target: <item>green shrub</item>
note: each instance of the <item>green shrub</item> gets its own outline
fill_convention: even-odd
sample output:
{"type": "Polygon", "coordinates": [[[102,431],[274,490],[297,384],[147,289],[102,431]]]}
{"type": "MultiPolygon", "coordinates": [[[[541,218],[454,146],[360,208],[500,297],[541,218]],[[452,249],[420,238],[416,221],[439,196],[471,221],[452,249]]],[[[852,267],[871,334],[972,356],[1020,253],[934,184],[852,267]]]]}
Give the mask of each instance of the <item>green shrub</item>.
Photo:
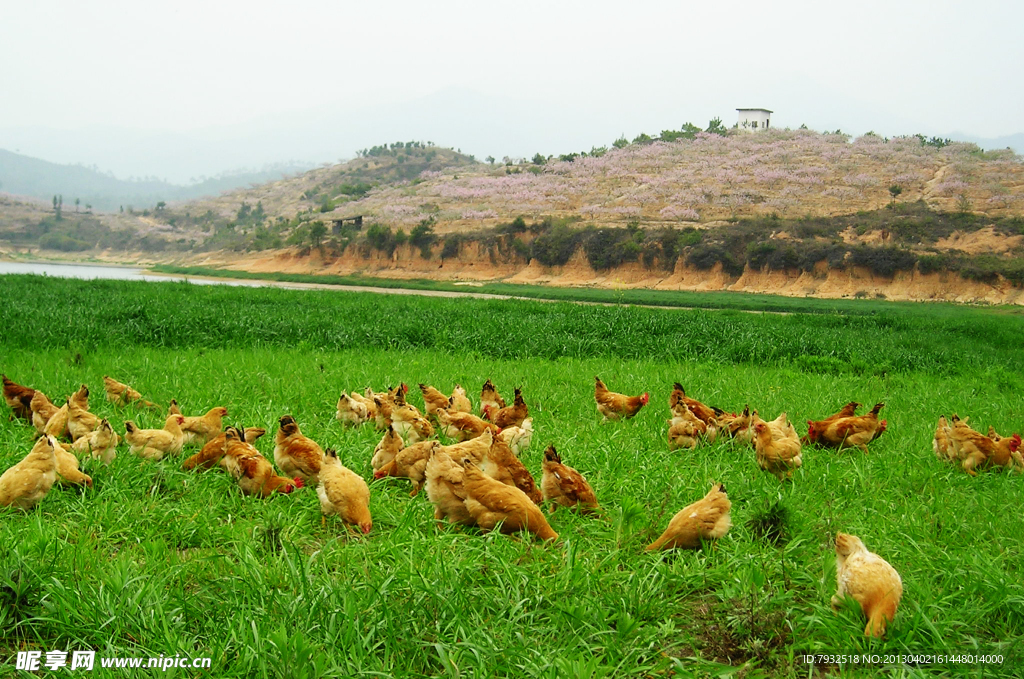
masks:
{"type": "Polygon", "coordinates": [[[674,269],[683,247],[691,246],[700,242],[702,232],[692,227],[687,227],[678,232],[669,226],[649,233],[642,246],[643,264],[648,268],[652,268],[657,260],[663,270],[670,271],[674,269]]]}
{"type": "Polygon", "coordinates": [[[383,252],[390,256],[399,244],[394,233],[389,226],[384,226],[377,224],[372,224],[367,228],[366,235],[366,242],[372,249],[383,252]]]}
{"type": "Polygon", "coordinates": [[[703,244],[693,247],[687,256],[687,263],[701,270],[708,270],[713,268],[716,264],[721,263],[725,272],[735,276],[742,275],[744,267],[743,263],[737,260],[729,250],[723,244],[703,244]]]}
{"type": "Polygon", "coordinates": [[[513,251],[520,257],[524,259],[529,260],[531,253],[531,249],[529,245],[519,238],[513,238],[511,242],[513,251]]]}
{"type": "Polygon", "coordinates": [[[861,245],[850,250],[849,263],[855,266],[861,266],[869,269],[875,274],[891,278],[897,271],[912,271],[918,259],[912,252],[896,247],[877,247],[861,245]]]}
{"type": "Polygon", "coordinates": [[[548,266],[560,266],[567,263],[581,243],[583,238],[583,231],[572,228],[564,224],[559,223],[537,236],[531,244],[531,256],[542,264],[548,266]]]}
{"type": "Polygon", "coordinates": [[[433,230],[434,221],[432,217],[421,221],[417,226],[413,228],[409,235],[409,242],[414,246],[419,248],[421,256],[425,259],[430,259],[432,253],[431,249],[433,245],[437,240],[437,237],[433,230]]]}
{"type": "Polygon", "coordinates": [[[760,241],[762,242],[750,243],[747,247],[747,263],[753,268],[759,270],[763,269],[768,262],[769,257],[777,250],[777,244],[772,241],[760,241]]]}
{"type": "Polygon", "coordinates": [[[845,258],[850,249],[845,244],[838,242],[831,243],[806,243],[802,245],[799,254],[800,258],[799,266],[802,271],[812,271],[818,262],[825,261],[830,268],[841,269],[845,267],[845,258]]]}
{"type": "Polygon", "coordinates": [[[441,260],[454,258],[458,257],[463,238],[455,233],[446,237],[440,257],[441,256],[441,260]]]}
{"type": "Polygon", "coordinates": [[[363,197],[372,187],[370,184],[358,181],[354,183],[345,183],[340,185],[337,190],[341,194],[357,198],[363,197]]]}
{"type": "Polygon", "coordinates": [[[927,274],[954,269],[954,259],[948,254],[942,254],[937,254],[919,255],[917,263],[918,271],[923,274],[927,274]]]}
{"type": "Polygon", "coordinates": [[[584,250],[591,267],[598,271],[606,270],[620,265],[624,263],[637,260],[641,251],[641,247],[636,241],[633,232],[627,229],[622,229],[604,228],[606,229],[587,230],[583,244],[584,250]]]}
{"type": "Polygon", "coordinates": [[[515,235],[527,232],[527,226],[523,217],[518,215],[511,223],[500,225],[496,228],[497,233],[515,235]]]}
{"type": "Polygon", "coordinates": [[[39,238],[39,247],[46,249],[57,250],[65,252],[75,252],[87,250],[91,247],[89,243],[71,237],[62,233],[48,233],[39,238]]]}

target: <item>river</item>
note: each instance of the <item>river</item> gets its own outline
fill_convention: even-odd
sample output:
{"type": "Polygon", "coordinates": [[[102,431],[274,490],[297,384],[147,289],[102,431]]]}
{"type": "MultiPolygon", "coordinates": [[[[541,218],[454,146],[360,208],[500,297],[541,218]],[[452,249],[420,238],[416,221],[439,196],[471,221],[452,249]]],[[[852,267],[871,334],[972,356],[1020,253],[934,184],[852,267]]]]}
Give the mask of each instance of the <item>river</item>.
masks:
{"type": "Polygon", "coordinates": [[[435,297],[467,297],[483,299],[525,299],[518,297],[485,293],[387,288],[367,286],[354,286],[260,280],[223,279],[171,274],[153,274],[142,268],[87,264],[76,264],[45,262],[18,262],[0,261],[0,274],[31,274],[88,280],[97,279],[127,280],[156,282],[183,281],[203,285],[223,285],[247,287],[274,287],[294,289],[366,292],[381,294],[430,296],[435,297]]]}
{"type": "Polygon", "coordinates": [[[221,280],[187,276],[152,274],[140,268],[87,264],[76,264],[45,262],[16,262],[0,261],[0,275],[9,274],[33,274],[64,278],[71,278],[87,280],[98,279],[129,280],[159,282],[187,280],[199,284],[245,285],[253,287],[264,286],[268,282],[256,281],[221,280]]]}

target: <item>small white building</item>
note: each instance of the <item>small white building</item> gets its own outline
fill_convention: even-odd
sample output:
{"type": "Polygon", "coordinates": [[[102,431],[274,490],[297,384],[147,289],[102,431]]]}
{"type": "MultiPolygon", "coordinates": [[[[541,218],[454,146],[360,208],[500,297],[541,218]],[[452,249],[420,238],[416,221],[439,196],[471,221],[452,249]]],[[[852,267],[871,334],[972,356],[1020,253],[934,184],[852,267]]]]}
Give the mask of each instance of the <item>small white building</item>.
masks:
{"type": "Polygon", "coordinates": [[[739,130],[752,132],[756,132],[769,129],[770,123],[770,118],[772,111],[761,108],[737,108],[739,116],[737,125],[739,130]]]}

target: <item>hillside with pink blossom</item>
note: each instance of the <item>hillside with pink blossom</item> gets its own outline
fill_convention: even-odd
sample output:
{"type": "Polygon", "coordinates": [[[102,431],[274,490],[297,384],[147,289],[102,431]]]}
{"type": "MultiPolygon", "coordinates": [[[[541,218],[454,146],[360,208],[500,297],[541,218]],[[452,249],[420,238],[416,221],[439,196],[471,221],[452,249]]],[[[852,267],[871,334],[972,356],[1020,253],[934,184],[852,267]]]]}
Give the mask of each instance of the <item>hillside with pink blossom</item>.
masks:
{"type": "Polygon", "coordinates": [[[576,217],[593,224],[690,225],[774,214],[781,217],[828,216],[876,209],[891,202],[890,186],[899,186],[901,203],[923,200],[936,210],[967,210],[995,216],[1024,213],[1024,163],[1010,151],[982,152],[971,144],[955,143],[938,148],[911,136],[887,140],[870,134],[850,141],[845,135],[798,130],[724,136],[699,132],[695,138],[611,148],[601,155],[507,165],[464,167],[422,173],[416,180],[378,187],[360,199],[343,204],[338,215],[367,215],[381,224],[407,229],[425,219],[434,219],[439,232],[502,222],[521,216],[538,219],[544,216],[576,217]]]}

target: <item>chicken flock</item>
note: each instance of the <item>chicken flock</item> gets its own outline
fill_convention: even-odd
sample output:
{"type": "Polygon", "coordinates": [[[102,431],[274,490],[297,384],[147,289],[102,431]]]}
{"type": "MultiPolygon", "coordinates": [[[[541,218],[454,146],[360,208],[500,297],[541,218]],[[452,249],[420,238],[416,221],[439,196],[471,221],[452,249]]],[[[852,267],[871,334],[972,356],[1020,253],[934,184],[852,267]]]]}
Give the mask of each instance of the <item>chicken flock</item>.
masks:
{"type": "MultiPolygon", "coordinates": [[[[479,409],[475,414],[466,390],[457,384],[450,396],[427,384],[418,384],[424,404],[423,412],[406,399],[409,389],[404,383],[383,392],[342,392],[336,407],[336,419],[346,426],[372,425],[383,433],[370,458],[374,481],[390,477],[409,479],[413,498],[424,489],[436,520],[503,533],[527,532],[544,541],[559,539],[541,507],[553,514],[559,506],[600,518],[603,514],[593,489],[581,472],[565,464],[553,445],[544,450],[540,485],[519,457],[533,442],[533,421],[521,390],[515,389],[512,405],[507,404],[489,379],[481,388],[479,409]]],[[[324,519],[334,514],[346,525],[365,534],[372,532],[369,485],[360,475],[343,465],[335,451],[304,435],[291,413],[280,417],[274,438],[273,464],[253,445],[267,430],[257,427],[223,426],[229,411],[219,405],[198,416],[185,416],[175,401],[170,402],[162,429],[143,429],[127,419],[123,436],[89,410],[90,389],[84,384],[59,408],[41,391],[20,385],[3,376],[3,394],[12,416],[33,425],[38,437],[26,457],[0,475],[0,505],[29,510],[43,500],[55,483],[92,486],[92,479],[80,470],[79,460],[90,457],[110,466],[123,439],[131,453],[152,462],[179,455],[187,445],[200,449],[182,462],[183,470],[224,469],[244,494],[262,498],[314,487],[324,519]]],[[[784,412],[767,421],[749,407],[731,413],[689,397],[678,382],[669,394],[668,449],[692,449],[724,437],[752,450],[758,467],[786,483],[801,466],[803,445],[868,452],[868,445],[887,430],[887,420],[879,418],[883,403],[858,416],[859,402],[849,402],[837,412],[817,421],[807,421],[807,434],[800,437],[784,412]]],[[[860,538],[840,532],[836,537],[838,591],[830,603],[837,608],[846,595],[857,601],[868,620],[865,635],[882,636],[893,618],[902,593],[901,577],[885,560],[867,550],[860,538]]],[[[959,464],[969,475],[992,465],[1024,471],[1020,434],[1002,437],[991,428],[983,435],[956,414],[939,417],[932,446],[940,459],[959,464]]],[[[731,504],[723,484],[712,482],[709,492],[674,515],[663,532],[646,550],[693,549],[724,536],[731,526],[731,504]]],[[[599,377],[595,377],[595,409],[607,421],[632,419],[649,403],[649,393],[633,396],[611,392],[599,377]]],[[[128,385],[104,375],[106,398],[114,405],[162,410],[128,385]]]]}

